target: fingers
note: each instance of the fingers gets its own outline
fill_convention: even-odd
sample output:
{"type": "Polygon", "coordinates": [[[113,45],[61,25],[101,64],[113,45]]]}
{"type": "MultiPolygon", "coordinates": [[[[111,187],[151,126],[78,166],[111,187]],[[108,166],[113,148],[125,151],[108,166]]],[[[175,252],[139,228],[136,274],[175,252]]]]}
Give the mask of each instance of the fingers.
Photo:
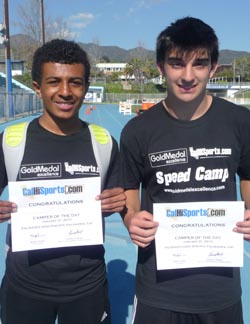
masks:
{"type": "Polygon", "coordinates": [[[139,246],[144,248],[150,245],[153,240],[155,239],[156,229],[155,227],[154,229],[150,229],[144,230],[146,229],[136,232],[130,232],[130,236],[132,241],[139,246]]]}
{"type": "Polygon", "coordinates": [[[117,187],[118,188],[106,189],[98,196],[97,197],[98,200],[111,199],[115,199],[115,197],[120,195],[125,196],[123,188],[117,187]]]}
{"type": "Polygon", "coordinates": [[[132,213],[126,215],[124,219],[124,222],[127,227],[132,241],[136,244],[141,247],[146,247],[151,244],[155,237],[156,232],[158,227],[158,223],[154,221],[153,220],[153,215],[147,212],[143,211],[142,212],[132,213]]]}
{"type": "Polygon", "coordinates": [[[244,216],[244,221],[241,221],[236,223],[236,227],[232,230],[235,232],[240,233],[244,235],[244,239],[248,241],[250,240],[250,210],[246,210],[244,216]]]}
{"type": "Polygon", "coordinates": [[[126,200],[126,198],[124,194],[122,194],[115,197],[103,199],[101,201],[102,211],[104,212],[111,211],[120,212],[124,209],[126,200]]]}
{"type": "Polygon", "coordinates": [[[122,201],[118,201],[114,203],[104,203],[103,200],[101,204],[102,210],[102,212],[107,213],[112,213],[110,212],[114,213],[118,212],[119,213],[123,211],[125,204],[125,200],[120,200],[122,201]]]}
{"type": "Polygon", "coordinates": [[[114,188],[112,189],[108,189],[103,191],[100,195],[96,197],[97,200],[101,200],[101,202],[102,212],[109,213],[120,212],[124,209],[126,200],[126,197],[122,188],[114,188]]]}
{"type": "Polygon", "coordinates": [[[246,240],[250,240],[250,221],[244,221],[240,222],[237,222],[236,227],[232,230],[234,230],[234,232],[240,233],[244,235],[244,239],[246,240]]]}
{"type": "Polygon", "coordinates": [[[4,222],[10,219],[12,213],[17,211],[17,205],[14,203],[7,201],[0,201],[0,223],[4,222]]]}

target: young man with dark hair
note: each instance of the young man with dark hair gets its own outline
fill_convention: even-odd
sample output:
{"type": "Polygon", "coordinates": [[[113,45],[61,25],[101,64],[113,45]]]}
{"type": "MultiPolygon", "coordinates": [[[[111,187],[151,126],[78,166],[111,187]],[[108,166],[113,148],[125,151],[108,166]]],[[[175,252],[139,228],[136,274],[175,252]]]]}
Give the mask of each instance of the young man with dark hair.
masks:
{"type": "MultiPolygon", "coordinates": [[[[104,248],[102,244],[92,245],[59,247],[27,251],[13,252],[10,241],[10,247],[7,254],[5,275],[3,279],[1,290],[1,318],[2,324],[54,324],[57,318],[59,324],[88,324],[111,323],[107,281],[104,257],[104,248]]],[[[28,126],[25,149],[16,181],[23,181],[36,180],[39,187],[39,180],[43,180],[36,170],[36,166],[57,165],[60,169],[59,173],[46,175],[46,181],[61,180],[100,177],[99,165],[95,156],[88,124],[79,118],[79,112],[88,89],[89,85],[90,64],[86,53],[78,44],[70,41],[55,39],[38,48],[33,57],[32,73],[34,89],[43,102],[44,110],[41,116],[31,121],[28,126]],[[33,170],[32,174],[21,171],[28,166],[33,170]],[[69,171],[68,165],[73,166],[69,171]]],[[[108,214],[121,211],[125,203],[125,197],[123,189],[118,186],[118,166],[119,162],[118,145],[112,137],[112,149],[106,177],[103,183],[103,190],[96,198],[100,200],[103,214],[108,214]]],[[[2,222],[10,218],[17,208],[15,202],[0,201],[0,218],[2,222]]],[[[8,186],[8,177],[6,172],[3,148],[0,149],[0,188],[8,186]]]]}
{"type": "MultiPolygon", "coordinates": [[[[155,237],[159,224],[153,218],[153,203],[184,203],[224,201],[237,201],[236,188],[236,174],[240,175],[242,196],[248,209],[250,205],[250,111],[244,107],[238,106],[220,98],[206,94],[206,85],[215,72],[218,64],[218,39],[212,28],[198,18],[186,17],[174,22],[158,35],[156,48],[157,66],[167,82],[167,97],[142,115],[131,120],[124,128],[121,135],[121,157],[123,186],[125,190],[127,210],[122,217],[133,242],[139,246],[136,276],[136,293],[133,324],[222,324],[243,324],[241,298],[240,269],[236,267],[204,267],[157,270],[155,244],[155,237]],[[217,152],[197,158],[192,154],[193,150],[217,152]],[[212,172],[224,169],[226,176],[209,176],[208,171],[212,172]],[[167,157],[185,151],[186,153],[184,160],[167,157]],[[196,176],[202,167],[203,177],[196,176]]],[[[250,214],[247,209],[243,222],[239,214],[239,221],[231,230],[242,234],[246,240],[250,240],[250,214]]]]}

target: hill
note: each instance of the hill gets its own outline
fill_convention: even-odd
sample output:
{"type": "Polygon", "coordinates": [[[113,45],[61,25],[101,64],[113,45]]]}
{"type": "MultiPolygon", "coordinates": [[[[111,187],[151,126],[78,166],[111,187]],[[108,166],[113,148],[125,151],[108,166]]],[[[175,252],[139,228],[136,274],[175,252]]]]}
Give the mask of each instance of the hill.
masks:
{"type": "MultiPolygon", "coordinates": [[[[91,43],[83,43],[79,42],[79,44],[88,54],[92,61],[96,62],[105,57],[111,62],[128,62],[134,57],[138,57],[142,58],[151,57],[155,59],[155,50],[150,50],[140,47],[135,48],[127,50],[116,46],[102,46],[97,44],[91,43]]],[[[29,49],[26,57],[13,57],[16,59],[22,59],[26,60],[30,57],[31,53],[30,51],[32,46],[37,47],[36,43],[33,39],[28,36],[20,34],[11,36],[10,41],[12,52],[19,56],[21,55],[24,56],[24,47],[29,49]],[[22,47],[22,51],[20,51],[20,47],[22,47]]],[[[245,56],[250,56],[250,52],[229,50],[230,49],[224,49],[220,51],[219,64],[230,64],[236,59],[245,56]]]]}
{"type": "Polygon", "coordinates": [[[154,58],[155,54],[154,51],[145,49],[146,48],[139,47],[132,49],[129,50],[123,49],[117,46],[102,46],[91,43],[79,43],[80,46],[87,52],[90,57],[95,58],[100,58],[107,57],[110,61],[111,62],[116,62],[125,63],[131,60],[131,58],[136,57],[142,57],[140,58],[150,57],[154,58]]]}
{"type": "Polygon", "coordinates": [[[250,52],[242,51],[236,51],[225,49],[224,50],[220,50],[219,57],[219,64],[229,64],[233,63],[234,60],[238,58],[246,56],[250,56],[250,52]]]}
{"type": "MultiPolygon", "coordinates": [[[[89,55],[91,57],[98,57],[100,58],[105,57],[109,58],[111,62],[127,62],[133,57],[140,57],[144,58],[147,57],[151,57],[155,60],[155,51],[139,47],[133,49],[127,50],[121,48],[116,46],[102,46],[91,43],[86,44],[82,43],[79,43],[82,47],[89,55]]],[[[224,49],[219,51],[219,64],[231,64],[236,59],[246,56],[250,56],[250,52],[242,51],[237,51],[226,49],[224,49]]]]}

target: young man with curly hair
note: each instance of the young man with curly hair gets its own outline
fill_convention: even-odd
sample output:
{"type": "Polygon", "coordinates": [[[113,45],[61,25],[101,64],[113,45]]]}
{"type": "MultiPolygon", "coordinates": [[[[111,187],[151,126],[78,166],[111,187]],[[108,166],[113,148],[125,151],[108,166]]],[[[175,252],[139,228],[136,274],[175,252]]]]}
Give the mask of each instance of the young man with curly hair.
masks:
{"type": "MultiPolygon", "coordinates": [[[[102,244],[70,247],[61,247],[36,250],[13,252],[10,240],[10,247],[7,254],[6,269],[1,288],[1,318],[2,324],[54,324],[57,318],[59,324],[111,324],[107,281],[104,257],[104,248],[102,244]]],[[[23,181],[36,180],[39,187],[39,174],[22,173],[22,167],[27,166],[31,167],[56,164],[60,166],[60,174],[46,176],[46,180],[71,179],[95,177],[99,177],[98,165],[95,157],[88,125],[79,118],[79,111],[81,107],[89,86],[90,64],[86,53],[78,44],[70,41],[55,39],[38,48],[33,57],[32,74],[34,89],[43,102],[44,109],[41,116],[32,120],[28,126],[25,150],[16,181],[23,181]],[[84,166],[68,171],[67,165],[84,166]]],[[[119,187],[117,178],[119,161],[118,146],[116,142],[112,137],[112,151],[103,191],[97,197],[101,202],[102,214],[108,214],[121,211],[124,207],[125,199],[123,189],[119,187]]],[[[1,222],[10,218],[18,206],[14,202],[0,201],[0,218],[1,222]]],[[[2,147],[0,153],[0,184],[1,188],[7,187],[8,181],[2,147]]]]}

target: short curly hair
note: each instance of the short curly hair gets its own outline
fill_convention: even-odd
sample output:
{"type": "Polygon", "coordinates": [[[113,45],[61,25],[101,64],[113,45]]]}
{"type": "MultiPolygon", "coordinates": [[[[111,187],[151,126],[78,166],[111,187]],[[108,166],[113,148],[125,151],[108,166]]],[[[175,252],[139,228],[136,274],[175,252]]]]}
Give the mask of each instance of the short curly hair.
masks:
{"type": "Polygon", "coordinates": [[[90,68],[90,64],[87,53],[75,42],[62,39],[54,39],[47,42],[36,50],[33,57],[32,69],[31,73],[33,81],[35,81],[39,84],[41,83],[42,73],[42,68],[43,64],[48,62],[66,64],[83,64],[85,68],[85,79],[86,83],[89,82],[90,68]]]}

